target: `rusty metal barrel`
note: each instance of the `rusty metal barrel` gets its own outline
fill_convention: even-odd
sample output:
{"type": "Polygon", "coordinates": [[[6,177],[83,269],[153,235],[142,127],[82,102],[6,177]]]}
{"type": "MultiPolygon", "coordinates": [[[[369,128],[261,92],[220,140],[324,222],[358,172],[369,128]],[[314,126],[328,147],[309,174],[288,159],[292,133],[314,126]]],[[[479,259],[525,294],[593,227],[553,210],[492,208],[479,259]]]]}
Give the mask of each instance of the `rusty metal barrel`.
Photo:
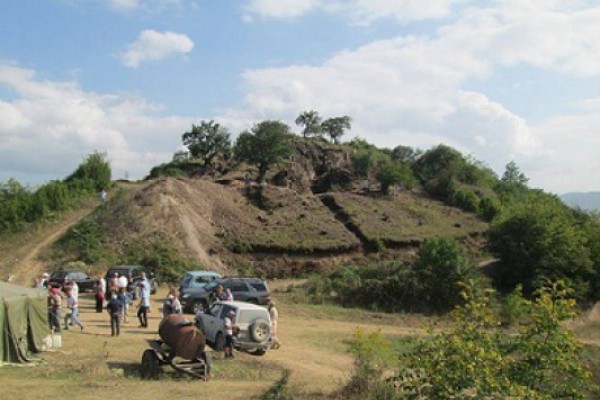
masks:
{"type": "Polygon", "coordinates": [[[192,323],[186,319],[183,315],[174,314],[164,318],[159,327],[159,335],[165,344],[169,346],[171,350],[171,355],[181,357],[190,360],[202,359],[204,354],[206,343],[203,333],[192,323]]]}

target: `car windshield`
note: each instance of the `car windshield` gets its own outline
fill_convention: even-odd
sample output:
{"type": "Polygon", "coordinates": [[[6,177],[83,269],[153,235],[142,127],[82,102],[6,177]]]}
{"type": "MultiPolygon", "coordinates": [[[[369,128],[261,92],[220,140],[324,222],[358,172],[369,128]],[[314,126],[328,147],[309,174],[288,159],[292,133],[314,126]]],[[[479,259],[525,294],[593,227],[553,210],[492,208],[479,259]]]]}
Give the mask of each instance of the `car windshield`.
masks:
{"type": "Polygon", "coordinates": [[[257,310],[245,310],[241,311],[237,321],[238,324],[245,323],[250,323],[255,320],[259,318],[264,319],[268,319],[268,315],[267,317],[265,310],[255,309],[257,310]]]}

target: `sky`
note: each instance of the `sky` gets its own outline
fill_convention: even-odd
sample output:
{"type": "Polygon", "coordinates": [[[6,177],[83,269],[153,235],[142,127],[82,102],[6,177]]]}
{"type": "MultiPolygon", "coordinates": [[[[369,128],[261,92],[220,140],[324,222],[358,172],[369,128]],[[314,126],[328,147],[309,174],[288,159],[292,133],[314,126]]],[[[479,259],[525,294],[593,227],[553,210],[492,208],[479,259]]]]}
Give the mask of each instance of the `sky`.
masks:
{"type": "Polygon", "coordinates": [[[501,176],[507,163],[513,160],[530,179],[529,186],[555,193],[600,190],[600,0],[585,0],[203,0],[3,0],[0,9],[0,182],[13,178],[31,186],[66,177],[90,152],[105,152],[113,170],[113,178],[142,179],[152,167],[171,160],[174,153],[182,148],[181,135],[202,120],[215,120],[230,131],[233,138],[264,119],[281,120],[300,132],[294,121],[303,110],[317,110],[323,118],[351,116],[353,128],[341,139],[345,142],[357,136],[380,147],[411,146],[425,150],[443,142],[486,164],[501,176]]]}

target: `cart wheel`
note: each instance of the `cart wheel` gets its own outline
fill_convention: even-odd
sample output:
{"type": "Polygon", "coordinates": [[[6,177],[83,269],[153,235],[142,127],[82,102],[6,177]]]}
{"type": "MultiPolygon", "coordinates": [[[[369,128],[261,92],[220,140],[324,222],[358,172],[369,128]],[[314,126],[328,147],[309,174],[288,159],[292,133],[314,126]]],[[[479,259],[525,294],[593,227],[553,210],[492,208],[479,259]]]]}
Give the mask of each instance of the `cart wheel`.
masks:
{"type": "Polygon", "coordinates": [[[141,376],[144,379],[150,379],[154,380],[159,378],[163,371],[160,361],[154,350],[148,349],[143,352],[141,366],[140,370],[141,376]]]}
{"type": "Polygon", "coordinates": [[[205,369],[205,380],[208,380],[209,378],[212,366],[212,358],[210,354],[204,353],[205,369]]]}

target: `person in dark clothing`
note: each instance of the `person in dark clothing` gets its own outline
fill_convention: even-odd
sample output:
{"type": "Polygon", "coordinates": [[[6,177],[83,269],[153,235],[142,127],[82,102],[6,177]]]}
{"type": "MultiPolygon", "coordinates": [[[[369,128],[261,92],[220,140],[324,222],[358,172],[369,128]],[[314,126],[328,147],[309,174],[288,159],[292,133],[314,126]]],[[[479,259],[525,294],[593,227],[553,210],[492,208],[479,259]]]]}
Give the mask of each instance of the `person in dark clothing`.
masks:
{"type": "Polygon", "coordinates": [[[111,298],[106,307],[110,315],[111,331],[111,336],[119,336],[120,332],[120,326],[122,310],[123,307],[121,301],[118,299],[116,294],[112,294],[111,298]]]}

